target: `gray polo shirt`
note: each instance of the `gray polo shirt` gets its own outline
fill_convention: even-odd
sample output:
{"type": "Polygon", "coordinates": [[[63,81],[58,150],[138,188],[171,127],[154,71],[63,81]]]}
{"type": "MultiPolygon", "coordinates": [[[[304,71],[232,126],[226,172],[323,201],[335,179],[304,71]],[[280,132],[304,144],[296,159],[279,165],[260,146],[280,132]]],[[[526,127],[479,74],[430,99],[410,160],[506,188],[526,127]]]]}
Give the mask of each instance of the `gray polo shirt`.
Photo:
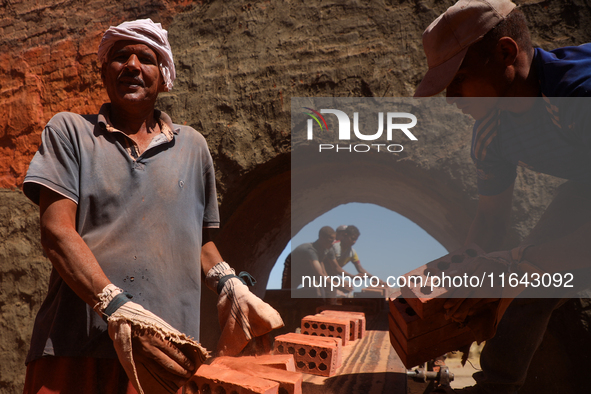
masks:
{"type": "MultiPolygon", "coordinates": [[[[98,115],[57,114],[49,121],[42,135],[42,144],[31,162],[22,190],[35,203],[39,204],[39,190],[43,185],[77,203],[76,227],[110,281],[133,295],[133,300],[162,318],[179,330],[198,339],[201,283],[200,256],[203,227],[219,227],[219,219],[212,159],[203,136],[190,127],[173,124],[166,114],[156,111],[163,132],[155,137],[146,151],[140,156],[135,155],[127,137],[108,126],[109,105],[105,104],[98,115]]],[[[44,355],[100,357],[116,358],[104,321],[68,287],[54,269],[51,275],[47,297],[42,305],[35,322],[27,363],[44,355]]]]}
{"type": "Polygon", "coordinates": [[[291,286],[293,290],[302,284],[302,277],[305,276],[318,277],[317,273],[314,269],[311,262],[316,261],[322,263],[328,251],[321,249],[317,242],[312,243],[305,243],[300,245],[293,250],[290,255],[291,265],[291,286]]]}

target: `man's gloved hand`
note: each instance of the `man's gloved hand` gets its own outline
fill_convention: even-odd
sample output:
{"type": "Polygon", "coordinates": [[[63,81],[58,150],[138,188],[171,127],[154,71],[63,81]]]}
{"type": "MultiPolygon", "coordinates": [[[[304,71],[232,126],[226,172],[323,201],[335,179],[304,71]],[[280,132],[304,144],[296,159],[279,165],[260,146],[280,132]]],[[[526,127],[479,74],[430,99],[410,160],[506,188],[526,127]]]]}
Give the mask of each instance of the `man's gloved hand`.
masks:
{"type": "Polygon", "coordinates": [[[93,308],[107,320],[109,335],[113,341],[119,360],[124,368],[128,377],[139,394],[153,394],[176,393],[181,386],[192,376],[195,371],[207,358],[208,352],[198,343],[172,327],[162,319],[145,309],[140,305],[130,301],[131,296],[110,283],[99,295],[101,301],[93,308]]]}
{"type": "Polygon", "coordinates": [[[523,260],[523,253],[530,245],[524,245],[508,251],[494,252],[475,257],[463,262],[457,272],[453,272],[453,276],[475,276],[484,281],[480,286],[476,287],[471,286],[455,288],[449,293],[449,298],[444,305],[447,318],[460,323],[467,322],[468,326],[473,326],[475,332],[480,332],[484,336],[492,337],[501,318],[512,300],[525,290],[525,286],[520,283],[515,286],[508,285],[508,276],[515,273],[520,278],[525,274],[529,275],[536,273],[541,276],[543,272],[531,263],[523,260]],[[505,273],[505,284],[501,287],[501,280],[498,276],[505,273]],[[483,329],[486,325],[489,329],[483,329]]]}
{"type": "Polygon", "coordinates": [[[210,269],[206,277],[206,283],[209,288],[219,294],[217,306],[219,322],[222,331],[218,346],[218,355],[233,356],[241,352],[252,339],[263,335],[274,329],[282,327],[284,324],[278,312],[269,305],[250,292],[243,279],[235,275],[235,271],[225,262],[220,262],[210,269]]]}

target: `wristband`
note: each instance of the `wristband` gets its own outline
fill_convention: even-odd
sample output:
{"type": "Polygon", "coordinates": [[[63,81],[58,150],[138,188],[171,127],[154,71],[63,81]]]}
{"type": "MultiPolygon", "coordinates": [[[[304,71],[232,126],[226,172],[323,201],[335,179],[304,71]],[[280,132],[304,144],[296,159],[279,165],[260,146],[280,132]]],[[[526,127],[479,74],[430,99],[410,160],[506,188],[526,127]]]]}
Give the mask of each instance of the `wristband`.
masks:
{"type": "Polygon", "coordinates": [[[99,302],[92,308],[105,320],[124,304],[130,301],[133,296],[113,284],[109,284],[98,294],[99,302]]]}
{"type": "Polygon", "coordinates": [[[245,271],[241,271],[238,276],[232,274],[226,275],[220,278],[217,287],[217,294],[220,294],[227,281],[232,278],[238,278],[244,285],[253,287],[257,282],[255,278],[252,275],[245,271]]]}
{"type": "Polygon", "coordinates": [[[115,296],[103,311],[103,320],[107,321],[107,318],[111,316],[115,312],[123,305],[130,301],[133,297],[132,295],[126,292],[122,292],[115,296]]]}

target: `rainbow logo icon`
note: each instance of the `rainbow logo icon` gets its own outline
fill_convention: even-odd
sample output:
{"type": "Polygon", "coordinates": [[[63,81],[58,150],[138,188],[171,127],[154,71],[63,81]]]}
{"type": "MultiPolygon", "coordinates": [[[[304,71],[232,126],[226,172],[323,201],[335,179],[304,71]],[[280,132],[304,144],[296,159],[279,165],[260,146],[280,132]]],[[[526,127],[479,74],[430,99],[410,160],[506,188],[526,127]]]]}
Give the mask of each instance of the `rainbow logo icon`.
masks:
{"type": "Polygon", "coordinates": [[[303,108],[305,109],[312,112],[313,113],[308,112],[304,112],[308,115],[314,119],[321,128],[322,131],[324,129],[322,124],[323,124],[328,132],[328,128],[325,120],[323,116],[317,111],[311,108],[305,107],[303,108]],[[321,124],[320,119],[322,122],[321,124]]]}

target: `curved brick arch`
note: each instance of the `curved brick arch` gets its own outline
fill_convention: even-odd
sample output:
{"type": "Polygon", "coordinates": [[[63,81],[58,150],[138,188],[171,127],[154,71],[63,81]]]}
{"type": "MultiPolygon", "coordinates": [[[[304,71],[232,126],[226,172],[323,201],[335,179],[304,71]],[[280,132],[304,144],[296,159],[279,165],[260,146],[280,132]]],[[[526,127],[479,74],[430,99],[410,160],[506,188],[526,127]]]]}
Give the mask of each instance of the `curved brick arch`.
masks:
{"type": "MultiPolygon", "coordinates": [[[[294,169],[284,168],[273,174],[266,174],[265,179],[253,184],[247,179],[243,183],[251,183],[251,188],[232,201],[228,196],[222,205],[222,217],[231,209],[231,214],[222,224],[222,229],[216,238],[216,242],[224,257],[238,269],[245,269],[261,279],[255,290],[260,293],[264,292],[266,281],[277,258],[284,249],[291,237],[312,220],[339,205],[354,202],[375,204],[403,215],[418,225],[449,250],[459,247],[466,235],[476,204],[471,195],[465,193],[452,178],[453,173],[446,174],[440,169],[421,168],[411,161],[387,165],[372,158],[353,162],[344,156],[342,160],[331,154],[324,160],[310,163],[306,167],[294,169]]],[[[251,176],[256,179],[256,169],[251,176]]],[[[289,158],[289,153],[283,160],[289,158]]]]}

